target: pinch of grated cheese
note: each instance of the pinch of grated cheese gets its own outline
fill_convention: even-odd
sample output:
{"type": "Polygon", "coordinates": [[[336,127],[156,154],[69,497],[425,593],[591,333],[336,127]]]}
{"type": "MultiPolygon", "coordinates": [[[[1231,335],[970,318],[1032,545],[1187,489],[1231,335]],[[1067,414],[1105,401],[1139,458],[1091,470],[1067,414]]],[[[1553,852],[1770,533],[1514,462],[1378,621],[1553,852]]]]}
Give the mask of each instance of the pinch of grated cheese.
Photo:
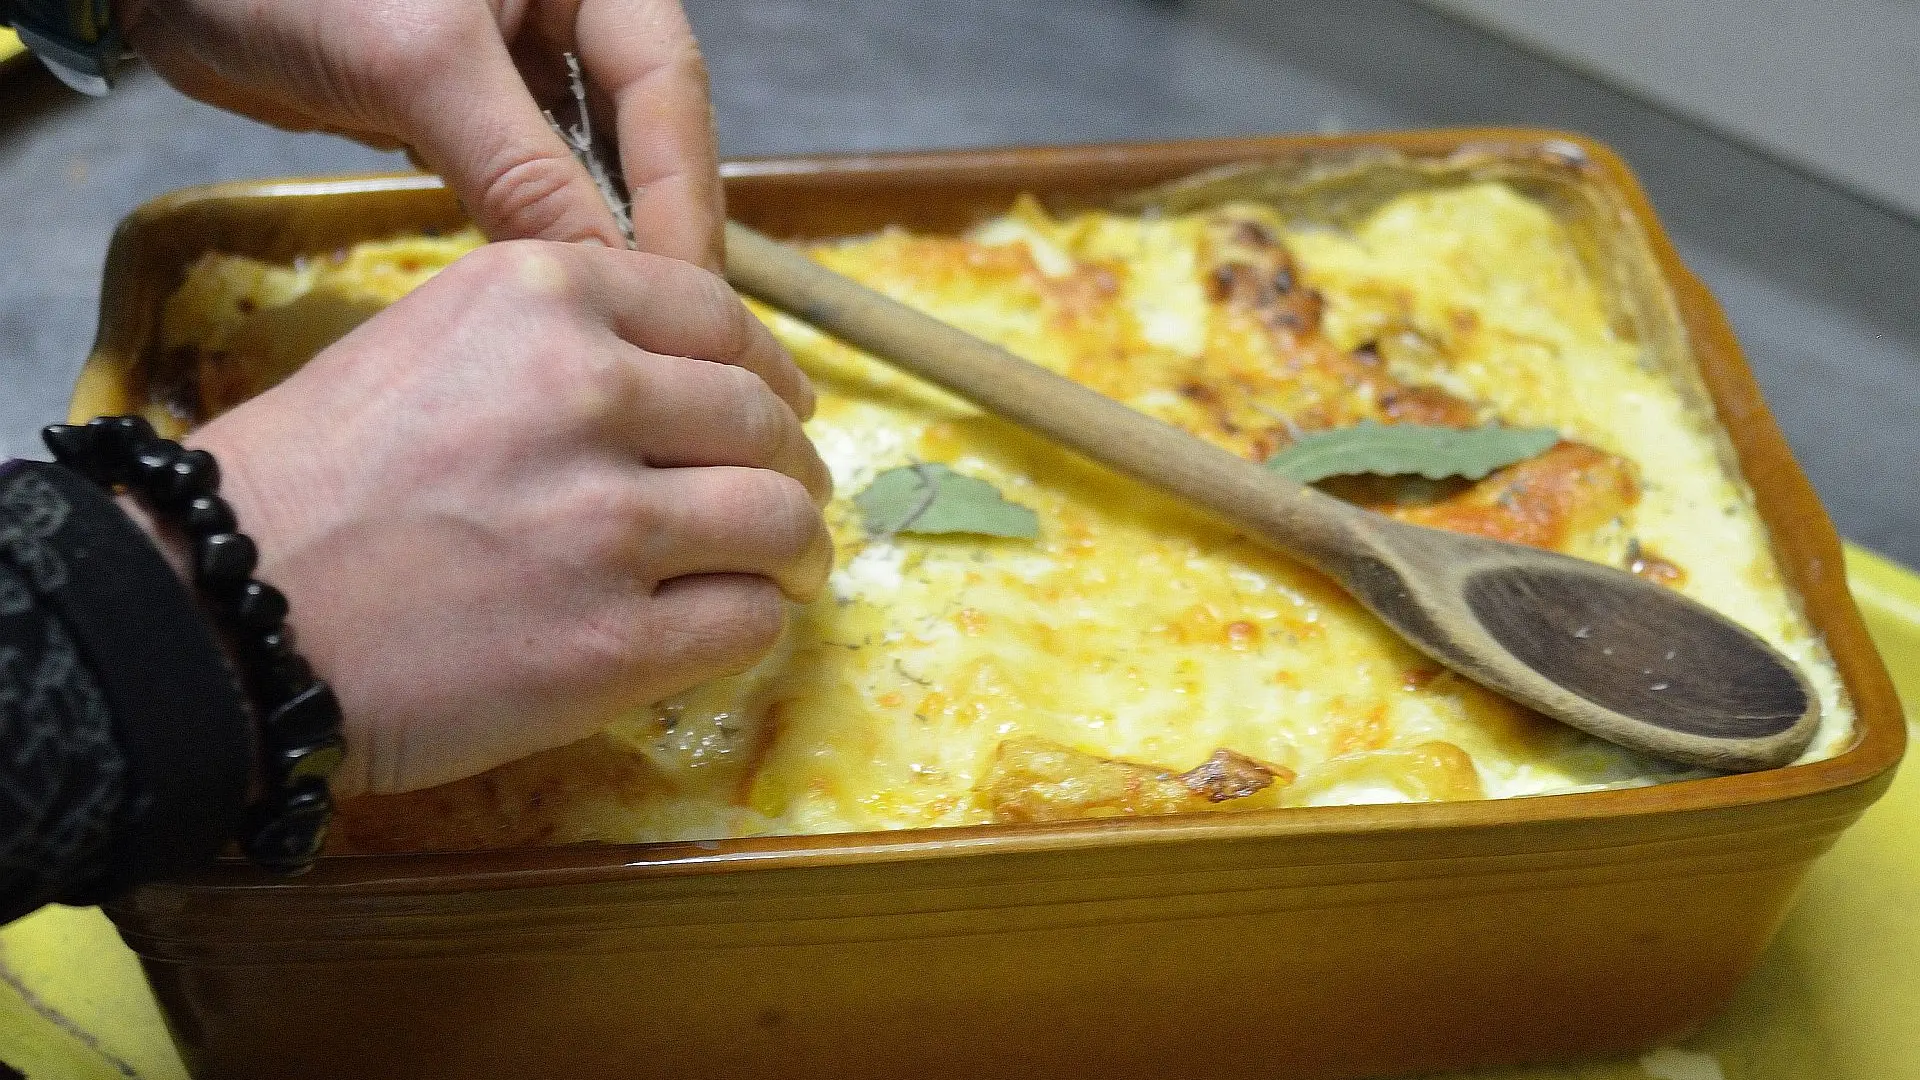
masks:
{"type": "MultiPolygon", "coordinates": [[[[794,612],[783,644],[755,669],[615,720],[604,734],[433,791],[358,799],[341,809],[336,850],[400,850],[908,828],[1121,813],[1538,795],[1694,776],[1576,733],[1435,668],[1326,580],[1149,491],[1054,448],[780,314],[755,307],[821,390],[810,431],[836,481],[827,516],[839,550],[827,597],[794,612]],[[850,499],[884,469],[933,460],[990,483],[1040,516],[1039,540],[865,535],[850,499]],[[1221,770],[1245,788],[1201,787],[1221,770]]],[[[1496,182],[1397,197],[1349,232],[1296,228],[1255,205],[1159,219],[1096,213],[1056,221],[1028,199],[963,239],[895,231],[814,249],[819,261],[1070,377],[1250,457],[1265,458],[1300,432],[1371,419],[1554,426],[1567,442],[1473,486],[1337,481],[1338,492],[1414,521],[1499,535],[1641,570],[1734,617],[1781,649],[1810,675],[1824,715],[1808,761],[1842,749],[1853,724],[1833,666],[1781,582],[1746,488],[1722,470],[1711,427],[1612,325],[1565,232],[1546,210],[1496,182]]],[[[212,255],[196,266],[165,312],[167,344],[199,347],[209,410],[258,391],[328,339],[479,242],[466,235],[371,244],[292,269],[212,255]]]]}

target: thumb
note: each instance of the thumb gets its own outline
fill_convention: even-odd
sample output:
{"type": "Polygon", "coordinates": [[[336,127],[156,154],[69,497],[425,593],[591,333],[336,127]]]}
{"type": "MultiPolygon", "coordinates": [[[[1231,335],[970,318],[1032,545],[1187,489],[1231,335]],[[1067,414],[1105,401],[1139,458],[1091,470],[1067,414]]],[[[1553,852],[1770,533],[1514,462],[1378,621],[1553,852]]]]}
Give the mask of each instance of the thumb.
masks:
{"type": "Polygon", "coordinates": [[[595,183],[539,109],[498,36],[487,36],[474,41],[476,54],[429,77],[411,94],[402,135],[426,166],[443,177],[485,235],[494,240],[529,238],[565,241],[596,239],[614,248],[627,246],[595,183]]]}

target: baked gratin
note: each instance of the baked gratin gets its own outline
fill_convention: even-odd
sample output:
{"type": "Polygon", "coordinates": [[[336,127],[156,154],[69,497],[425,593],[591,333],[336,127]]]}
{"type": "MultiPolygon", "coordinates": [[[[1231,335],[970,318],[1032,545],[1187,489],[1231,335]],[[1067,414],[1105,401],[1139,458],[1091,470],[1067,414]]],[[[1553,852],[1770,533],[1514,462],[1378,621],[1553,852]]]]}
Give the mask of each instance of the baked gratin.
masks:
{"type": "MultiPolygon", "coordinates": [[[[754,670],[612,718],[603,734],[436,790],[353,800],[337,816],[334,851],[400,851],[873,830],[1348,803],[1499,798],[1661,782],[1693,775],[1572,731],[1453,676],[1410,648],[1327,580],[1154,492],[1090,465],[777,313],[756,309],[817,382],[821,405],[807,428],[832,469],[838,493],[827,513],[839,550],[827,597],[794,611],[783,643],[754,670]],[[1037,515],[1033,538],[877,530],[852,499],[892,469],[939,464],[1037,515]]],[[[1326,481],[1328,490],[1409,521],[1533,545],[1624,567],[1711,605],[1762,635],[1808,672],[1824,717],[1806,760],[1842,750],[1853,720],[1832,664],[1781,580],[1746,486],[1725,466],[1714,426],[1615,324],[1570,237],[1547,209],[1495,181],[1399,195],[1345,230],[1309,226],[1251,202],[1182,215],[1050,214],[1030,199],[960,238],[894,230],[811,249],[821,263],[1243,456],[1265,461],[1312,432],[1373,423],[1553,428],[1559,441],[1478,481],[1351,477],[1326,481]]],[[[196,264],[164,313],[165,346],[189,351],[202,416],[264,390],[332,340],[481,241],[467,233],[371,243],[288,267],[214,254],[196,264]]]]}

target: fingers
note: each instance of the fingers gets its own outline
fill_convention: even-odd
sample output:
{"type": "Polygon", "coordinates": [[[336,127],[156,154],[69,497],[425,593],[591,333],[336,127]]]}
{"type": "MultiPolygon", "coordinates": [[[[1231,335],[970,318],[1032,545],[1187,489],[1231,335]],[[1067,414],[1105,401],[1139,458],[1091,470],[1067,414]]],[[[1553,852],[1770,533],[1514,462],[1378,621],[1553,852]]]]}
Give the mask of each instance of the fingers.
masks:
{"type": "Polygon", "coordinates": [[[654,504],[659,525],[642,539],[636,554],[644,577],[663,584],[684,576],[719,573],[745,574],[766,578],[797,603],[817,598],[833,566],[833,544],[821,516],[806,490],[790,477],[765,469],[721,468],[662,470],[648,475],[640,495],[654,504]]]}
{"type": "Polygon", "coordinates": [[[832,492],[828,469],[805,434],[798,416],[755,375],[741,368],[700,360],[639,354],[632,362],[634,402],[620,419],[636,453],[648,464],[660,468],[716,466],[734,466],[774,470],[798,481],[816,505],[824,505],[832,492]]]}
{"type": "Polygon", "coordinates": [[[766,578],[733,574],[710,574],[677,578],[662,584],[647,604],[645,631],[652,647],[648,660],[650,681],[669,684],[658,696],[684,689],[711,678],[747,670],[776,644],[786,622],[786,600],[766,578]]]}
{"type": "Polygon", "coordinates": [[[581,5],[576,30],[581,62],[590,82],[613,101],[621,167],[632,198],[632,219],[639,248],[717,270],[721,264],[721,228],[724,211],[705,65],[681,7],[675,0],[587,0],[581,5]]]}
{"type": "Polygon", "coordinates": [[[482,230],[493,239],[534,238],[563,241],[595,240],[610,247],[626,244],[590,175],[550,126],[514,66],[504,41],[496,33],[471,35],[457,62],[436,65],[431,77],[409,94],[401,134],[427,165],[444,177],[482,230]]]}
{"type": "Polygon", "coordinates": [[[590,270],[580,285],[622,338],[652,353],[706,360],[746,369],[761,378],[800,418],[811,418],[815,403],[814,389],[783,347],[719,277],[658,256],[615,250],[581,252],[584,265],[590,270]]]}

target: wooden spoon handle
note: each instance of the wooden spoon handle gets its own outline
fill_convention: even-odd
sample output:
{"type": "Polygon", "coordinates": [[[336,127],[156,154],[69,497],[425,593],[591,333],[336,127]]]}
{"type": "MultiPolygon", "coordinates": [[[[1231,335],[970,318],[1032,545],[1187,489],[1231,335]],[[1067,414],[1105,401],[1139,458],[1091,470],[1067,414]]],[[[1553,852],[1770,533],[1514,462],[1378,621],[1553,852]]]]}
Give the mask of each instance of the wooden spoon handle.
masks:
{"type": "Polygon", "coordinates": [[[990,413],[1043,435],[1117,471],[1182,497],[1249,533],[1327,570],[1344,563],[1354,550],[1353,515],[1341,503],[942,322],[815,263],[799,251],[731,221],[726,230],[726,276],[738,289],[973,403],[990,413]]]}

